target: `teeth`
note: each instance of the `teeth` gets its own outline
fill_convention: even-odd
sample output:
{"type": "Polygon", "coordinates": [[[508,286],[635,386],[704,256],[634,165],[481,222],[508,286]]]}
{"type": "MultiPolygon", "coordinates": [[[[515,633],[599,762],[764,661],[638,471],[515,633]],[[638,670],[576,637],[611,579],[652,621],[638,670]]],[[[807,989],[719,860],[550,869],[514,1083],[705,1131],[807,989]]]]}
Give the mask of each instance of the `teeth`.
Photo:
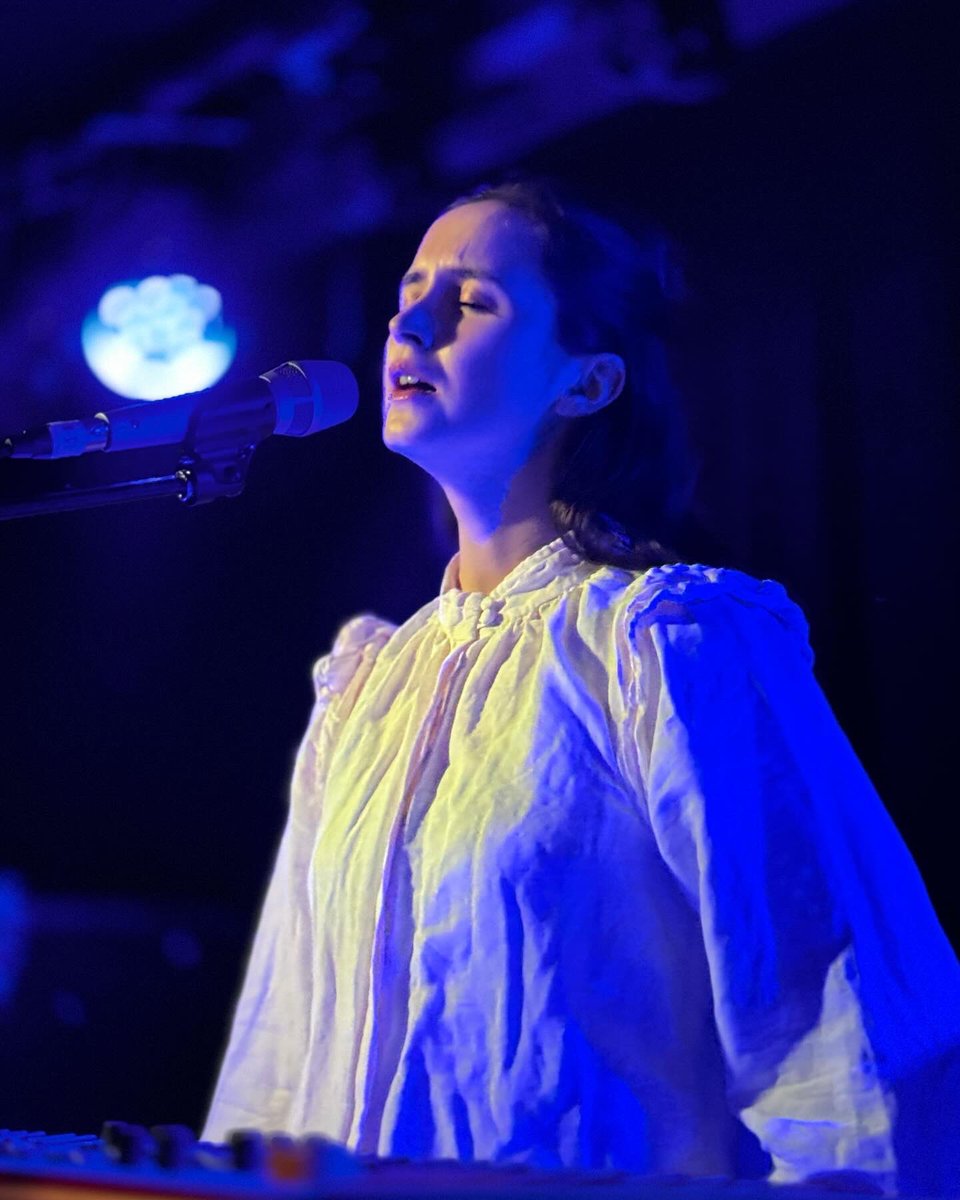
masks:
{"type": "Polygon", "coordinates": [[[410,374],[402,374],[397,376],[395,386],[399,388],[413,388],[426,389],[431,391],[435,390],[432,384],[426,382],[417,377],[410,374]]]}

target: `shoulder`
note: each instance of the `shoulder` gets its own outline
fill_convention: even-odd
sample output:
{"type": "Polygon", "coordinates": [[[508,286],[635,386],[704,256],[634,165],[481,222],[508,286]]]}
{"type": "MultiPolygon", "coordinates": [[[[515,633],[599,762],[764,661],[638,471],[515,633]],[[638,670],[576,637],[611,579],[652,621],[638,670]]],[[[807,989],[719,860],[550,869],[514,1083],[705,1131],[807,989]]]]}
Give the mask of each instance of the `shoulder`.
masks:
{"type": "Polygon", "coordinates": [[[620,573],[625,576],[618,605],[622,631],[635,649],[643,640],[669,638],[716,645],[733,640],[739,643],[761,643],[767,640],[790,641],[808,661],[812,661],[808,624],[804,614],[778,581],[758,578],[731,568],[679,563],[656,567],[642,573],[620,573]]]}
{"type": "Polygon", "coordinates": [[[352,618],[342,625],[336,635],[330,651],[318,659],[313,666],[313,682],[317,697],[321,699],[342,692],[363,667],[369,668],[396,629],[394,624],[373,614],[363,613],[352,618]]]}

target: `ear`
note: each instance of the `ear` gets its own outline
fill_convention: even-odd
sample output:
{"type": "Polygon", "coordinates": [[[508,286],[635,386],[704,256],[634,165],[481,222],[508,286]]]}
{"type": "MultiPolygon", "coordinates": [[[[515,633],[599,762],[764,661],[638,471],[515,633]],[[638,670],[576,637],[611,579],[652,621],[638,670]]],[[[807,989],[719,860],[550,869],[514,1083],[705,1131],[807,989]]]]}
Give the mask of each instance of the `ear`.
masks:
{"type": "Polygon", "coordinates": [[[605,407],[618,397],[624,386],[626,375],[625,364],[619,355],[606,353],[583,358],[578,381],[559,397],[555,405],[556,414],[566,417],[579,417],[589,415],[605,407]]]}

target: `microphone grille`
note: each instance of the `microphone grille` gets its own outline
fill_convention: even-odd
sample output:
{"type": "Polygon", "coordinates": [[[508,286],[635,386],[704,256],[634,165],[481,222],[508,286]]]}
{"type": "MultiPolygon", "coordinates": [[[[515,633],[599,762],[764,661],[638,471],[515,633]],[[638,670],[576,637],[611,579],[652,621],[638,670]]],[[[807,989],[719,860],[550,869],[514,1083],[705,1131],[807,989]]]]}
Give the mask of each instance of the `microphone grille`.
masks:
{"type": "Polygon", "coordinates": [[[275,433],[288,436],[306,436],[349,419],[356,410],[358,402],[358,386],[354,375],[345,364],[327,360],[297,360],[284,363],[261,376],[268,384],[277,409],[275,433]]]}

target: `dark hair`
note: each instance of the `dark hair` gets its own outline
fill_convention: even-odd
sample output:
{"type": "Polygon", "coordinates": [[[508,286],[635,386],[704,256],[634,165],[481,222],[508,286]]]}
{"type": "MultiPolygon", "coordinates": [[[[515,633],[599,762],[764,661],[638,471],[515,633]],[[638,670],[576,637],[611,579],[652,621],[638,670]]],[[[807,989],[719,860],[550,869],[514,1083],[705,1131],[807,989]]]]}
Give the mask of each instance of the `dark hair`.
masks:
{"type": "Polygon", "coordinates": [[[550,507],[557,527],[571,548],[588,560],[641,570],[677,559],[665,546],[691,498],[692,472],[681,408],[670,382],[666,361],[666,240],[650,227],[639,237],[581,205],[561,198],[556,186],[540,179],[513,178],[497,184],[486,184],[457,199],[444,211],[484,200],[496,200],[525,216],[543,241],[542,265],[558,306],[558,341],[570,354],[616,353],[626,364],[626,380],[622,395],[597,413],[572,420],[560,452],[550,507]]]}

